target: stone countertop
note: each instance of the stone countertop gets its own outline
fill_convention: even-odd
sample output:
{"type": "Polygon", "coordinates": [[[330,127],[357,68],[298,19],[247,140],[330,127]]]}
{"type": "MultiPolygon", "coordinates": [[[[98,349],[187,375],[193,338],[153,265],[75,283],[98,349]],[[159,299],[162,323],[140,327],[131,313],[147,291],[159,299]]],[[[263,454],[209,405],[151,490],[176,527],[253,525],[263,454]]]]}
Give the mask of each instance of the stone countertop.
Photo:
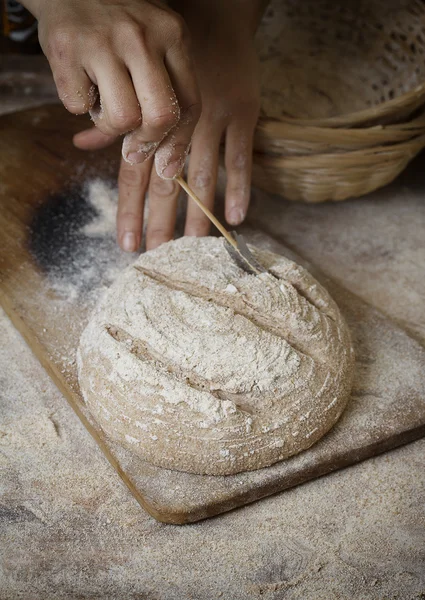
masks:
{"type": "MultiPolygon", "coordinates": [[[[83,599],[210,600],[217,598],[236,600],[266,599],[343,600],[421,599],[425,597],[425,483],[423,474],[425,439],[217,518],[183,527],[160,524],[146,514],[138,505],[7,318],[1,312],[2,343],[0,347],[0,459],[1,478],[0,536],[0,597],[8,600],[83,599]]],[[[250,223],[287,242],[330,275],[396,320],[421,342],[425,343],[424,279],[425,249],[424,157],[420,157],[394,184],[363,199],[317,206],[295,204],[255,191],[249,218],[250,223]]],[[[9,94],[6,105],[0,101],[0,112],[30,106],[29,91],[23,104],[18,92],[9,94]]],[[[32,101],[51,100],[51,83],[46,83],[48,92],[32,101]]]]}

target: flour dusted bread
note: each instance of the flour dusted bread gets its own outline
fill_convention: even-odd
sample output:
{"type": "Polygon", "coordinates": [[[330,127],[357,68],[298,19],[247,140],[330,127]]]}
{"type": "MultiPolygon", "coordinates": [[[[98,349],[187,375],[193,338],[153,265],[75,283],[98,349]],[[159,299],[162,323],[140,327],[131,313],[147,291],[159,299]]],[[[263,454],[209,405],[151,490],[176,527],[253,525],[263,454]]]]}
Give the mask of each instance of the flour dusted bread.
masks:
{"type": "Polygon", "coordinates": [[[268,466],[310,447],[330,429],[340,416],[349,397],[353,371],[353,354],[348,329],[335,303],[321,285],[304,269],[284,257],[252,248],[254,254],[273,274],[250,275],[239,268],[229,256],[221,239],[185,237],[142,255],[121,276],[108,291],[81,337],[78,355],[79,381],[84,398],[97,421],[109,436],[157,466],[199,474],[226,475],[268,466]]]}

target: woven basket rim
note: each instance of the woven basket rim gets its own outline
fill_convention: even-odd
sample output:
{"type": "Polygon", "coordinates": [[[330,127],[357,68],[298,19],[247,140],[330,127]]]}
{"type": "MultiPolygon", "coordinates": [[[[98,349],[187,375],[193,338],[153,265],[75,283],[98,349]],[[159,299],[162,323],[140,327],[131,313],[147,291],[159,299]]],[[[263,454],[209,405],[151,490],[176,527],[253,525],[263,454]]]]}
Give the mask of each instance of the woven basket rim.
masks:
{"type": "Polygon", "coordinates": [[[343,127],[335,128],[320,127],[315,125],[301,125],[297,123],[283,121],[279,121],[265,117],[260,117],[257,126],[257,132],[272,138],[279,139],[283,142],[286,140],[305,142],[339,143],[352,141],[357,142],[368,141],[371,137],[388,138],[395,134],[402,132],[411,132],[413,138],[415,131],[423,131],[425,127],[425,105],[411,120],[400,123],[391,124],[387,125],[383,124],[371,125],[370,127],[356,128],[343,127]]]}
{"type": "Polygon", "coordinates": [[[425,82],[424,82],[408,92],[372,107],[350,113],[326,118],[301,119],[293,117],[283,117],[279,119],[275,119],[265,116],[265,118],[276,123],[284,123],[302,126],[321,127],[338,128],[344,126],[348,128],[357,125],[378,119],[383,116],[388,116],[393,112],[396,116],[397,110],[408,106],[411,101],[423,99],[425,103],[425,82]]]}
{"type": "Polygon", "coordinates": [[[375,146],[371,148],[366,148],[343,152],[336,152],[315,154],[278,156],[255,152],[254,157],[255,162],[275,169],[282,168],[304,168],[308,165],[327,168],[338,165],[354,166],[364,164],[372,164],[389,158],[394,159],[396,155],[405,157],[411,153],[412,155],[425,145],[425,133],[411,139],[395,144],[383,146],[375,146]]]}

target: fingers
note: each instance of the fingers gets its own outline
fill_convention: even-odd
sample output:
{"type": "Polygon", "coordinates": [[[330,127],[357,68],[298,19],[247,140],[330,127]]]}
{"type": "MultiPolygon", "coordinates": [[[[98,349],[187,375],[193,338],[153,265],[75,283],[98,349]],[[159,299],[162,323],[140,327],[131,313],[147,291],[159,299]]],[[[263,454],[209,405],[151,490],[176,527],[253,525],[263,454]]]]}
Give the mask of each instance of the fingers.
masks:
{"type": "Polygon", "coordinates": [[[91,81],[83,68],[70,64],[67,72],[64,68],[67,63],[55,65],[51,63],[52,71],[59,97],[66,109],[71,113],[77,115],[85,114],[91,110],[95,103],[98,95],[96,86],[91,81]]]}
{"type": "MultiPolygon", "coordinates": [[[[193,140],[189,166],[188,178],[188,182],[190,186],[209,209],[213,210],[218,167],[220,141],[222,132],[212,123],[202,119],[197,128],[193,140]]],[[[187,212],[185,230],[185,235],[192,236],[202,236],[208,234],[210,227],[210,221],[192,200],[188,199],[187,212]]]]}
{"type": "Polygon", "coordinates": [[[70,28],[62,26],[56,27],[53,35],[49,36],[43,43],[43,50],[49,61],[57,90],[60,99],[68,111],[74,114],[86,114],[93,106],[97,98],[97,88],[90,79],[79,59],[78,54],[75,49],[74,32],[70,28]]]}
{"type": "Polygon", "coordinates": [[[150,250],[169,240],[173,239],[175,226],[178,200],[180,189],[178,183],[173,180],[166,180],[159,177],[154,168],[152,168],[149,189],[149,215],[146,233],[146,249],[150,250]]]}
{"type": "Polygon", "coordinates": [[[95,127],[84,130],[78,133],[73,136],[73,142],[76,147],[83,150],[95,150],[99,149],[104,148],[110,145],[116,140],[116,136],[108,136],[104,134],[99,130],[95,127]]]}
{"type": "Polygon", "coordinates": [[[123,145],[123,158],[132,164],[140,163],[151,157],[169,131],[178,123],[180,116],[180,108],[168,74],[160,57],[155,60],[149,58],[141,59],[139,54],[137,62],[133,56],[129,62],[129,66],[136,93],[140,103],[142,115],[142,123],[138,128],[126,135],[123,145]]]}
{"type": "Polygon", "coordinates": [[[121,163],[118,181],[119,189],[119,199],[117,217],[117,240],[121,248],[128,252],[133,252],[137,250],[141,244],[143,221],[143,213],[146,193],[149,181],[151,165],[151,161],[136,165],[130,165],[122,159],[121,163]]]}
{"type": "Polygon", "coordinates": [[[180,122],[164,140],[159,146],[155,154],[155,167],[158,175],[165,179],[172,179],[179,175],[184,167],[187,155],[190,149],[191,141],[193,133],[195,119],[193,115],[195,114],[193,105],[186,109],[182,114],[180,122]]]}
{"type": "Polygon", "coordinates": [[[99,92],[100,101],[90,110],[90,114],[96,126],[105,135],[115,137],[134,129],[141,122],[141,112],[130,75],[125,65],[114,58],[109,57],[104,62],[96,64],[95,74],[99,92]]]}
{"type": "Polygon", "coordinates": [[[252,165],[253,135],[255,125],[245,121],[241,122],[236,120],[229,123],[226,133],[225,158],[225,163],[227,179],[226,186],[225,217],[228,223],[235,226],[240,224],[245,219],[250,199],[252,165]]]}
{"type": "Polygon", "coordinates": [[[159,176],[167,179],[171,179],[179,175],[183,168],[190,146],[193,133],[201,113],[201,105],[200,94],[194,72],[194,66],[191,60],[188,47],[183,36],[171,49],[166,56],[165,61],[180,107],[180,119],[177,125],[164,140],[158,148],[155,155],[155,166],[159,176]]]}

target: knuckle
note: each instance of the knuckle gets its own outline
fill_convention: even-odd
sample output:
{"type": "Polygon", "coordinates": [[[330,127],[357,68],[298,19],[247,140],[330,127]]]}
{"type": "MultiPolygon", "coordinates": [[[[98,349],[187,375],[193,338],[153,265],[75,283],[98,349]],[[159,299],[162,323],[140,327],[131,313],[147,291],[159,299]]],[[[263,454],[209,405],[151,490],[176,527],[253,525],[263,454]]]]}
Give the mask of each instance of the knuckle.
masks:
{"type": "Polygon", "coordinates": [[[211,175],[207,172],[203,170],[199,170],[194,173],[191,179],[191,185],[196,189],[200,191],[208,190],[212,187],[213,183],[213,179],[211,175]]]}
{"type": "Polygon", "coordinates": [[[148,47],[148,29],[142,24],[138,23],[134,21],[128,21],[122,25],[121,29],[121,33],[122,39],[124,39],[126,44],[132,52],[140,53],[144,53],[148,47]]]}
{"type": "Polygon", "coordinates": [[[138,168],[139,165],[133,165],[133,166],[123,163],[120,169],[118,180],[120,188],[120,191],[122,191],[122,187],[129,188],[142,188],[146,181],[146,177],[145,173],[138,168]]]}
{"type": "Polygon", "coordinates": [[[141,221],[142,215],[142,211],[132,211],[124,209],[125,210],[118,210],[118,216],[121,222],[132,222],[132,223],[141,221]]]}
{"type": "Polygon", "coordinates": [[[60,60],[72,50],[75,40],[75,33],[70,26],[60,25],[55,28],[53,32],[49,36],[46,45],[46,54],[49,59],[56,59],[60,60]]]}
{"type": "Polygon", "coordinates": [[[150,186],[151,193],[155,196],[155,199],[167,200],[175,195],[177,191],[177,184],[174,180],[168,179],[152,178],[150,186]]]}
{"type": "Polygon", "coordinates": [[[227,193],[238,198],[240,201],[245,202],[249,200],[250,192],[250,185],[247,183],[235,183],[229,185],[227,189],[227,193]]]}
{"type": "Polygon", "coordinates": [[[147,250],[151,250],[156,248],[162,244],[171,240],[173,236],[164,231],[154,230],[149,232],[147,236],[146,243],[147,250]]]}
{"type": "Polygon", "coordinates": [[[120,23],[120,32],[123,38],[124,38],[130,42],[137,42],[139,43],[144,41],[146,37],[146,30],[143,25],[132,19],[128,19],[120,23]]]}
{"type": "Polygon", "coordinates": [[[109,121],[112,128],[120,133],[127,132],[133,129],[138,123],[140,119],[140,115],[133,111],[128,111],[121,109],[116,109],[110,114],[109,121]]]}
{"type": "Polygon", "coordinates": [[[167,20],[167,27],[170,37],[174,43],[185,43],[189,37],[187,28],[184,20],[182,16],[177,13],[173,12],[169,14],[167,20]]]}
{"type": "Polygon", "coordinates": [[[183,125],[196,124],[201,116],[202,108],[201,102],[202,101],[198,100],[183,110],[181,112],[181,120],[183,125]]]}
{"type": "Polygon", "coordinates": [[[179,120],[180,116],[180,109],[174,108],[174,107],[167,110],[158,110],[154,112],[148,116],[148,122],[150,126],[156,129],[163,131],[168,131],[176,125],[179,120]]]}
{"type": "Polygon", "coordinates": [[[188,220],[187,225],[187,230],[191,231],[192,235],[198,236],[202,236],[208,233],[209,227],[209,220],[201,216],[199,217],[193,217],[188,220]]]}
{"type": "Polygon", "coordinates": [[[110,40],[106,32],[101,29],[97,29],[99,30],[94,30],[91,34],[89,39],[90,43],[90,48],[91,52],[97,55],[104,54],[110,52],[111,46],[110,40]]]}
{"type": "Polygon", "coordinates": [[[234,171],[245,172],[249,168],[250,164],[250,157],[245,151],[241,151],[231,155],[229,159],[226,162],[226,167],[234,171]]]}
{"type": "Polygon", "coordinates": [[[149,229],[148,234],[150,242],[155,244],[156,243],[160,243],[166,240],[168,236],[167,237],[167,232],[165,228],[161,227],[154,227],[156,228],[149,229]]]}

